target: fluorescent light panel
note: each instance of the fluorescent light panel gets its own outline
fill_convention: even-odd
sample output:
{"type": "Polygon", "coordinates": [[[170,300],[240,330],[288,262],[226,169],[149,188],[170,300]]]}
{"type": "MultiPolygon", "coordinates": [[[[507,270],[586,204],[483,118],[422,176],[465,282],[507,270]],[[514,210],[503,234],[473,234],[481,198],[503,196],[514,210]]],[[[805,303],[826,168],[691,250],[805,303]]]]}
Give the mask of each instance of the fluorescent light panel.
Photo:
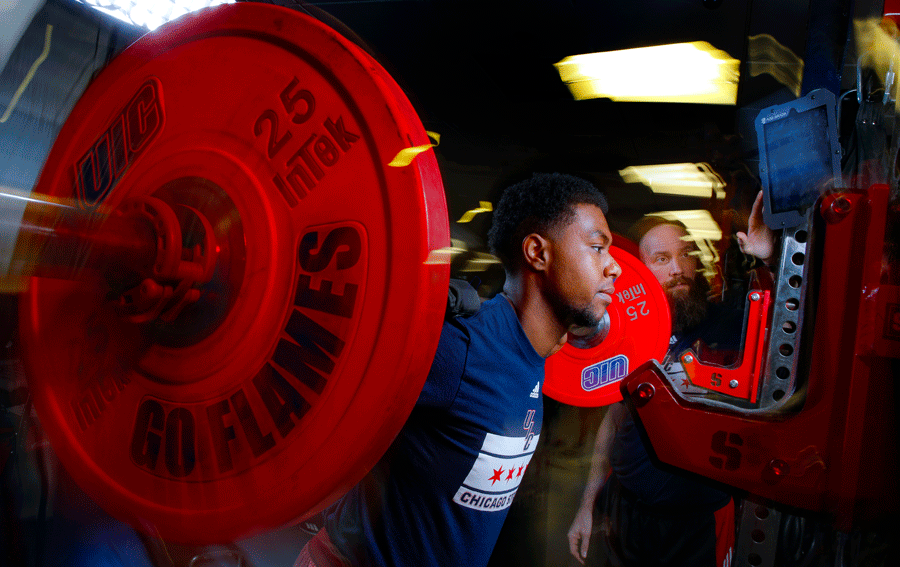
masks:
{"type": "Polygon", "coordinates": [[[619,171],[621,178],[627,183],[641,183],[649,187],[654,193],[663,194],[670,194],[695,197],[725,199],[724,180],[707,163],[680,163],[674,164],[639,166],[631,166],[619,171]]]}
{"type": "Polygon", "coordinates": [[[706,42],[693,42],[570,56],[555,64],[561,78],[576,99],[607,98],[617,101],[698,103],[730,105],[736,104],[740,62],[706,42]]]}
{"type": "Polygon", "coordinates": [[[721,240],[722,236],[721,230],[719,226],[707,210],[700,209],[692,210],[665,211],[651,214],[651,216],[658,216],[668,220],[677,220],[684,224],[688,231],[690,236],[696,240],[701,239],[716,241],[721,240]]]}
{"type": "Polygon", "coordinates": [[[789,89],[796,97],[800,97],[804,65],[804,61],[795,54],[787,47],[778,42],[774,37],[768,34],[748,36],[748,70],[751,77],[768,74],[789,89]]]}

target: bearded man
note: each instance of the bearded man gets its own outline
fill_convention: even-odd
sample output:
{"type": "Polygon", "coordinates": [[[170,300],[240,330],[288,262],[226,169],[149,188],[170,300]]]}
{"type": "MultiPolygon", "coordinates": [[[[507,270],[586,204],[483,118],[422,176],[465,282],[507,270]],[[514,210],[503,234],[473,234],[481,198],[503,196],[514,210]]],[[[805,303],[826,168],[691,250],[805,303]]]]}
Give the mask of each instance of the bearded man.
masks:
{"type": "MultiPolygon", "coordinates": [[[[623,402],[611,405],[598,430],[589,475],[580,506],[568,534],[570,552],[582,565],[587,560],[596,509],[606,524],[605,535],[606,557],[613,565],[636,566],[692,566],[727,567],[731,564],[734,542],[734,505],[731,495],[711,481],[661,464],[652,458],[636,423],[623,402]]],[[[639,245],[640,257],[661,284],[668,300],[672,317],[672,334],[669,350],[663,362],[669,376],[683,372],[677,358],[686,348],[725,353],[717,362],[731,363],[740,346],[742,317],[740,311],[710,300],[708,282],[699,269],[698,249],[683,224],[650,215],[637,223],[630,233],[639,245]]],[[[762,221],[761,193],[755,202],[749,221],[748,233],[737,233],[740,249],[767,262],[773,251],[772,235],[762,221]]],[[[699,387],[687,386],[687,393],[704,392],[699,387]]],[[[591,556],[592,563],[601,558],[596,553],[591,556]]]]}

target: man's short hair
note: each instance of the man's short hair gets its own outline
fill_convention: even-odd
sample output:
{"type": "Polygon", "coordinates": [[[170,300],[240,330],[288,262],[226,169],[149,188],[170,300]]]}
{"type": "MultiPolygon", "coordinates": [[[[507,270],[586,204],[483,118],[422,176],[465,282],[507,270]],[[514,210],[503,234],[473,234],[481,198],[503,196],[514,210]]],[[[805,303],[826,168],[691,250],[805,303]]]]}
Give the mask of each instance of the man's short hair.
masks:
{"type": "Polygon", "coordinates": [[[639,246],[643,237],[651,230],[661,225],[671,225],[681,229],[687,234],[689,234],[687,227],[681,221],[674,219],[669,219],[656,215],[645,215],[631,226],[628,230],[626,236],[633,242],[639,246]]]}
{"type": "Polygon", "coordinates": [[[596,205],[605,215],[608,211],[608,203],[604,194],[589,181],[572,175],[557,173],[535,173],[530,179],[514,184],[506,189],[494,211],[492,225],[488,235],[491,252],[499,258],[508,272],[515,273],[520,269],[521,244],[526,235],[534,233],[545,235],[551,230],[559,226],[563,226],[574,218],[576,204],[596,205]]]}

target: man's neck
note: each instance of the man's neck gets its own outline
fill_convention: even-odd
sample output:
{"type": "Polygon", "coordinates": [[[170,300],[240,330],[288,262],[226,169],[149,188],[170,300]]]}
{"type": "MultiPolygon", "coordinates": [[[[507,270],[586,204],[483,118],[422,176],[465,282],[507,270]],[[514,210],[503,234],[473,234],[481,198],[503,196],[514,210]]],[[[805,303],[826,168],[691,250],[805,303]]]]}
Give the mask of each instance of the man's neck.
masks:
{"type": "Polygon", "coordinates": [[[535,285],[529,285],[525,282],[508,280],[504,287],[503,294],[512,306],[527,337],[537,353],[546,358],[558,344],[566,330],[557,320],[548,303],[535,285]]]}

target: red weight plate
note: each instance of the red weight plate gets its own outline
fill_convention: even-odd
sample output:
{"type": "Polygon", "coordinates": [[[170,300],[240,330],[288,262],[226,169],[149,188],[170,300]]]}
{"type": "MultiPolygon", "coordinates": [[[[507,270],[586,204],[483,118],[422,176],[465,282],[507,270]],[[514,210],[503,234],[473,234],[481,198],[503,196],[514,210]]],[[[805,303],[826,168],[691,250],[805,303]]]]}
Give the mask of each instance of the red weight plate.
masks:
{"type": "Polygon", "coordinates": [[[569,341],[556,353],[547,358],[544,393],[555,400],[575,406],[598,407],[621,401],[620,382],[629,372],[650,359],[662,360],[667,350],[671,333],[671,320],[666,296],[652,272],[635,256],[613,245],[610,251],[622,268],[622,274],[615,282],[616,293],[613,301],[608,308],[609,326],[606,338],[598,344],[589,348],[578,348],[569,341]]]}
{"type": "Polygon", "coordinates": [[[616,247],[622,251],[636,258],[640,258],[640,253],[638,245],[630,239],[618,233],[613,232],[613,241],[616,247]]]}
{"type": "Polygon", "coordinates": [[[91,85],[62,128],[35,191],[78,200],[83,208],[114,209],[133,197],[152,196],[203,216],[214,230],[219,262],[200,300],[171,321],[139,327],[118,316],[105,283],[34,279],[22,300],[21,330],[35,405],[57,453],[80,485],[112,514],[166,540],[188,543],[231,541],[320,510],[356,482],[383,454],[413,408],[436,350],[446,299],[450,267],[432,252],[450,245],[447,209],[434,152],[420,153],[408,167],[387,166],[402,149],[430,144],[412,106],[386,72],[362,50],[316,20],[282,7],[241,2],[204,10],[161,27],[126,49],[91,85]]]}

